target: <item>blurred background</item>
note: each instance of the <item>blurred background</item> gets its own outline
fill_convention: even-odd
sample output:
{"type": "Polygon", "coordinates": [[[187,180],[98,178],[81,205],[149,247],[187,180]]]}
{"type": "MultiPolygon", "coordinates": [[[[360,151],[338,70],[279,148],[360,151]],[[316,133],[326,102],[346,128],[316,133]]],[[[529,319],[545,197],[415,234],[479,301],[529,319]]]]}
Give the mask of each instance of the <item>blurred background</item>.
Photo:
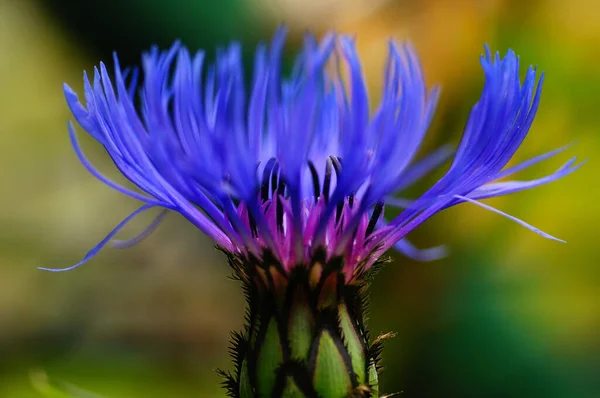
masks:
{"type": "MultiPolygon", "coordinates": [[[[80,388],[105,397],[223,397],[215,367],[230,369],[227,351],[229,330],[241,328],[243,302],[238,284],[226,278],[230,272],[223,258],[199,231],[174,214],[146,241],[128,250],[105,249],[97,258],[72,273],[53,274],[36,270],[36,266],[62,267],[75,263],[137,204],[99,183],[80,166],[69,144],[65,125],[70,116],[61,91],[63,81],[80,91],[83,72],[103,60],[110,64],[112,51],[117,50],[124,66],[139,64],[140,52],[155,44],[166,47],[179,37],[191,48],[213,48],[232,39],[243,41],[250,55],[257,41],[269,39],[275,27],[284,20],[292,29],[291,53],[307,28],[320,34],[330,29],[356,34],[374,99],[379,91],[388,37],[411,40],[421,56],[428,81],[443,86],[439,109],[424,150],[432,149],[443,142],[457,143],[469,110],[480,94],[483,78],[478,61],[485,42],[504,53],[510,46],[521,56],[522,64],[536,64],[547,73],[540,111],[529,136],[515,162],[575,141],[579,143],[567,153],[526,171],[522,178],[548,174],[574,154],[590,160],[581,170],[557,183],[489,202],[567,241],[568,245],[545,240],[507,220],[474,206],[462,205],[436,216],[411,236],[420,247],[447,244],[452,252],[446,260],[419,264],[397,256],[372,286],[371,330],[374,334],[391,330],[398,332],[385,349],[382,391],[410,398],[443,397],[477,398],[503,397],[600,398],[600,249],[597,244],[600,221],[599,191],[600,127],[600,3],[594,0],[427,0],[417,1],[399,0],[84,0],[77,2],[54,0],[0,0],[0,187],[0,398],[39,397],[34,388],[47,389],[46,379],[67,389],[80,388]]],[[[120,178],[98,145],[82,133],[82,142],[92,160],[111,177],[120,178]]],[[[129,237],[149,220],[150,214],[131,223],[122,234],[129,237]]]]}

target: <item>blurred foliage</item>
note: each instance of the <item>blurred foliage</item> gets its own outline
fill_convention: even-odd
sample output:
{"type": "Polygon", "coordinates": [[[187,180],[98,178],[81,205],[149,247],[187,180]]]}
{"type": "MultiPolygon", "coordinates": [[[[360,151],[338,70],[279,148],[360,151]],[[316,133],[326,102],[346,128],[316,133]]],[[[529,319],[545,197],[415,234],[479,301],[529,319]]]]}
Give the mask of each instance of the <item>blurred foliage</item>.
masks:
{"type": "MultiPolygon", "coordinates": [[[[241,326],[243,307],[238,286],[226,278],[230,270],[208,240],[184,221],[172,216],[155,234],[136,247],[123,251],[107,249],[84,268],[63,275],[36,271],[35,265],[62,266],[75,262],[136,204],[103,186],[85,172],[70,149],[64,123],[70,118],[60,89],[64,80],[79,90],[82,73],[117,50],[125,65],[137,63],[140,52],[155,43],[165,47],[178,37],[191,47],[213,48],[232,39],[242,40],[249,50],[283,20],[291,26],[296,44],[305,29],[356,33],[374,98],[379,91],[387,38],[410,39],[421,55],[428,80],[444,87],[439,109],[425,149],[450,141],[456,143],[470,107],[477,100],[483,79],[477,59],[485,43],[503,52],[510,47],[522,56],[522,65],[536,64],[547,73],[540,112],[517,161],[577,140],[571,152],[591,161],[571,177],[545,187],[490,202],[570,242],[566,245],[549,242],[493,214],[465,204],[441,214],[414,233],[413,240],[422,246],[446,243],[452,249],[449,259],[423,265],[397,257],[373,286],[371,326],[373,333],[392,329],[399,334],[387,344],[382,391],[403,391],[405,397],[523,397],[592,398],[600,396],[600,250],[596,243],[600,217],[598,175],[600,108],[600,3],[593,0],[537,0],[524,3],[512,0],[425,0],[418,2],[395,0],[229,0],[225,1],[89,0],[72,3],[55,0],[0,0],[0,160],[3,204],[0,211],[0,397],[37,397],[37,390],[57,387],[46,379],[112,397],[222,397],[214,367],[228,368],[228,332],[241,326]]],[[[120,179],[98,146],[81,137],[89,156],[114,179],[120,179]]],[[[533,167],[524,176],[542,175],[561,164],[561,158],[533,167]]],[[[123,233],[132,233],[145,222],[143,216],[123,233]]]]}
{"type": "Polygon", "coordinates": [[[35,390],[47,398],[100,398],[100,396],[81,389],[71,384],[50,380],[47,374],[42,371],[32,371],[30,377],[32,384],[35,390]]]}

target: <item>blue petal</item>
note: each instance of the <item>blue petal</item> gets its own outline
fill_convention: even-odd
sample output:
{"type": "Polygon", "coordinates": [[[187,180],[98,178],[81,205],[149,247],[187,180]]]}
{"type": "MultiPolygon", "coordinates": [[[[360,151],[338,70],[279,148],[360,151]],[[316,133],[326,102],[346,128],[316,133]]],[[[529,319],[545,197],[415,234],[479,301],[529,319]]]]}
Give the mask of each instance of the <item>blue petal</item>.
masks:
{"type": "Polygon", "coordinates": [[[448,256],[448,252],[446,246],[438,246],[425,249],[419,249],[415,247],[406,239],[402,239],[394,245],[394,248],[400,252],[407,257],[417,261],[425,261],[425,262],[438,260],[448,256]]]}
{"type": "Polygon", "coordinates": [[[564,243],[567,243],[563,240],[548,234],[518,218],[510,215],[488,205],[482,203],[470,198],[464,196],[458,195],[454,195],[455,198],[466,202],[472,203],[485,209],[493,212],[503,216],[536,233],[546,238],[564,243]]]}
{"type": "Polygon", "coordinates": [[[483,185],[467,195],[470,198],[476,200],[510,194],[529,189],[555,181],[565,176],[570,174],[580,168],[585,163],[581,163],[574,165],[576,158],[573,158],[562,166],[554,173],[544,177],[527,181],[509,181],[490,183],[483,185]]]}
{"type": "Polygon", "coordinates": [[[113,236],[119,232],[129,221],[139,214],[156,206],[157,205],[151,204],[147,204],[142,206],[133,212],[124,219],[107,235],[95,246],[89,251],[81,261],[69,267],[63,268],[52,268],[38,267],[38,269],[48,271],[54,272],[58,272],[69,271],[79,267],[91,259],[108,243],[109,243],[113,236]]]}
{"type": "Polygon", "coordinates": [[[139,243],[150,235],[160,224],[168,212],[167,210],[162,210],[159,214],[152,222],[151,224],[140,233],[134,237],[126,240],[112,240],[112,246],[119,249],[128,248],[133,246],[139,243]]]}

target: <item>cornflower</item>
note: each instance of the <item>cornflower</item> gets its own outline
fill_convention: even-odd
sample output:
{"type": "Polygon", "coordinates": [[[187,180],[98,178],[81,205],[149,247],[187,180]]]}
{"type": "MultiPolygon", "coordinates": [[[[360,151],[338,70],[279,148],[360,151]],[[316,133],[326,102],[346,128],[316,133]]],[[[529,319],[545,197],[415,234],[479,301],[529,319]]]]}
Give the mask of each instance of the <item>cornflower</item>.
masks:
{"type": "Polygon", "coordinates": [[[234,373],[222,372],[228,392],[233,397],[362,397],[378,395],[379,356],[384,335],[371,341],[365,324],[366,290],[375,270],[383,263],[382,256],[391,246],[410,257],[426,261],[443,255],[443,248],[415,249],[405,237],[435,213],[466,201],[507,217],[549,239],[560,240],[479,200],[514,193],[554,181],[575,171],[580,166],[574,157],[550,175],[527,181],[511,181],[504,178],[564,151],[564,147],[510,167],[506,167],[528,133],[539,105],[543,75],[538,79],[536,69],[529,66],[522,82],[519,77],[519,59],[512,50],[503,57],[486,49],[480,61],[486,78],[483,91],[468,118],[460,144],[454,153],[446,146],[415,161],[438,100],[438,88],[427,89],[418,59],[411,45],[390,43],[380,102],[372,108],[354,39],[329,33],[320,42],[308,34],[288,78],[282,76],[281,61],[286,32],[280,28],[269,45],[257,46],[250,84],[246,84],[239,42],[217,50],[215,63],[207,64],[203,50],[193,54],[177,42],[165,53],[154,47],[142,57],[143,82],[138,84],[137,69],[121,71],[116,54],[113,81],[104,64],[94,70],[93,82],[84,74],[85,106],[70,87],[65,85],[66,98],[75,119],[107,152],[118,169],[138,190],[121,186],[101,174],[83,155],[72,124],[67,125],[75,152],[87,170],[107,185],[143,203],[75,265],[58,271],[74,269],[95,256],[109,242],[124,248],[140,241],[155,229],[168,211],[179,213],[209,237],[226,254],[236,277],[241,281],[247,300],[247,325],[241,333],[234,333],[231,351],[235,362],[234,373]],[[115,234],[136,215],[154,208],[163,209],[146,230],[128,241],[113,241],[115,234]],[[397,196],[453,155],[448,171],[418,198],[410,201],[397,196]],[[384,206],[402,208],[396,218],[384,218],[384,206]]]}

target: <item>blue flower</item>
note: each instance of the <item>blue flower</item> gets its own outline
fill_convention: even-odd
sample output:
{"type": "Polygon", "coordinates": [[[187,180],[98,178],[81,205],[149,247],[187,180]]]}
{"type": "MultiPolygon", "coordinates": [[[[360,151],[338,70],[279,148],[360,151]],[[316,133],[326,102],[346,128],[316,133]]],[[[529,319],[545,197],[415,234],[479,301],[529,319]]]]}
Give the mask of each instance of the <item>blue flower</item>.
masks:
{"type": "Polygon", "coordinates": [[[110,181],[92,166],[78,146],[73,125],[69,123],[69,131],[76,154],[87,169],[105,184],[144,203],[123,221],[70,270],[92,258],[133,217],[152,208],[164,209],[148,229],[129,241],[116,241],[116,246],[130,246],[149,234],[159,223],[167,210],[180,213],[224,250],[243,257],[273,254],[287,270],[305,263],[318,250],[344,258],[347,280],[355,279],[392,245],[410,257],[429,259],[441,254],[439,249],[418,250],[405,240],[407,234],[437,212],[466,201],[505,215],[545,237],[557,239],[478,200],[524,190],[559,179],[580,167],[573,158],[552,174],[532,181],[507,181],[503,178],[559,153],[563,148],[505,169],[527,134],[539,105],[543,76],[536,82],[536,70],[530,67],[521,83],[518,57],[510,50],[505,57],[492,56],[487,48],[481,62],[486,77],[482,95],[471,111],[462,139],[446,174],[417,200],[408,201],[395,196],[444,162],[452,154],[446,146],[415,162],[418,152],[433,115],[438,95],[437,89],[428,90],[415,51],[409,46],[390,43],[380,103],[375,106],[370,103],[360,61],[352,38],[330,34],[319,42],[308,35],[288,78],[281,75],[281,57],[286,31],[280,28],[269,47],[259,44],[255,55],[252,81],[246,85],[239,43],[218,50],[215,63],[206,65],[204,51],[192,55],[178,43],[164,53],[155,48],[142,57],[143,82],[138,86],[136,70],[122,72],[116,55],[113,83],[103,63],[94,72],[93,83],[84,75],[85,105],[66,84],[65,97],[77,122],[106,149],[119,171],[139,189],[134,191],[110,181]],[[396,218],[386,221],[383,217],[384,205],[405,208],[396,218]]]}

